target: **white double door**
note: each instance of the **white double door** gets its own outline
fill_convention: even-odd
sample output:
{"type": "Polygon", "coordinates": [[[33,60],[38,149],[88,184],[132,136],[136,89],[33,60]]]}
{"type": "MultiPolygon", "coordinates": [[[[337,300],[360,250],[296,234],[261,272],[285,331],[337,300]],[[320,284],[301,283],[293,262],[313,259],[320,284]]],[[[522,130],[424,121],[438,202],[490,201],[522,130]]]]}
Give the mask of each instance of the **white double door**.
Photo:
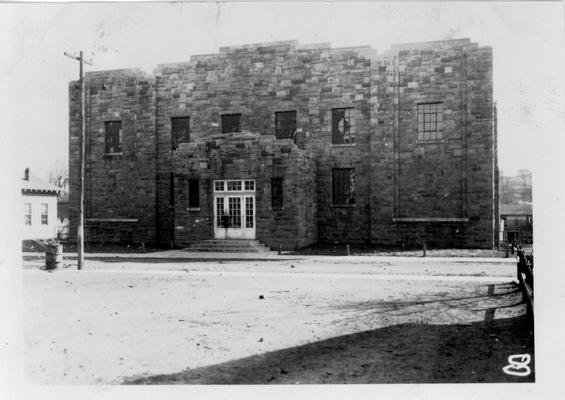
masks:
{"type": "Polygon", "coordinates": [[[216,239],[255,239],[255,198],[254,194],[215,194],[214,199],[214,233],[216,239]]]}

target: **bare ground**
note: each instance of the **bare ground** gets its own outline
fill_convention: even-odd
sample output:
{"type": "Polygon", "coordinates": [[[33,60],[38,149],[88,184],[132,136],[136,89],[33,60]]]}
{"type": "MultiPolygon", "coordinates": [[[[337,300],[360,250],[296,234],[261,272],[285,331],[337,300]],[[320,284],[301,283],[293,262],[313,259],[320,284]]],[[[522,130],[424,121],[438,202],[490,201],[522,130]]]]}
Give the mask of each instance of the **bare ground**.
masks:
{"type": "Polygon", "coordinates": [[[24,264],[24,319],[27,373],[33,382],[50,384],[69,383],[220,383],[240,384],[297,383],[497,382],[533,381],[534,373],[522,379],[501,372],[511,354],[533,353],[533,337],[524,316],[525,309],[516,285],[512,283],[513,265],[478,262],[442,263],[397,262],[363,263],[361,258],[324,263],[311,259],[271,262],[256,260],[232,262],[216,260],[186,261],[163,258],[159,263],[110,257],[89,261],[87,271],[63,269],[50,273],[38,270],[41,261],[31,257],[24,264]]]}
{"type": "Polygon", "coordinates": [[[268,353],[192,370],[188,369],[179,373],[126,380],[128,384],[295,384],[299,383],[324,384],[411,383],[441,383],[532,382],[536,379],[533,373],[527,379],[506,375],[500,367],[507,364],[506,356],[517,352],[533,354],[533,337],[529,332],[529,325],[525,315],[486,323],[459,324],[449,325],[403,324],[329,339],[305,345],[268,353]]]}

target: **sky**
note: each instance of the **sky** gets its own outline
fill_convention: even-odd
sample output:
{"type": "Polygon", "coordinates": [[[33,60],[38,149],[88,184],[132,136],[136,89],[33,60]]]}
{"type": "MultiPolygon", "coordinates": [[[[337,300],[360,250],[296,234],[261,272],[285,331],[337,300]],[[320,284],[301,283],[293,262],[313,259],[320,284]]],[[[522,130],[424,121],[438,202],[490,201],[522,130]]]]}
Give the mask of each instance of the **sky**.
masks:
{"type": "Polygon", "coordinates": [[[565,108],[563,96],[563,60],[564,36],[562,3],[492,2],[447,3],[443,2],[338,2],[305,3],[288,2],[250,3],[102,3],[0,4],[0,106],[3,121],[0,142],[18,172],[29,166],[33,175],[46,178],[49,171],[68,166],[68,82],[78,78],[78,62],[64,56],[63,52],[77,52],[82,49],[95,65],[86,67],[85,71],[137,67],[151,72],[158,64],[188,60],[190,55],[216,53],[221,46],[296,39],[302,44],[330,42],[333,47],[370,45],[380,53],[386,51],[391,44],[457,38],[470,38],[481,45],[492,46],[494,55],[494,97],[498,104],[499,164],[504,174],[512,174],[523,168],[534,169],[551,137],[549,132],[562,122],[565,108]]]}

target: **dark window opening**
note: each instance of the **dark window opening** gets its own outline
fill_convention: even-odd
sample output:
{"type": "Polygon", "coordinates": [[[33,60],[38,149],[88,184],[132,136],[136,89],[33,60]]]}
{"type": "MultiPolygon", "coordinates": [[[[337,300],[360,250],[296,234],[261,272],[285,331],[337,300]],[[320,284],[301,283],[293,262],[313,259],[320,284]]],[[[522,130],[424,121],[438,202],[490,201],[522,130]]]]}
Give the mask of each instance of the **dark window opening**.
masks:
{"type": "Polygon", "coordinates": [[[240,124],[241,114],[225,114],[221,116],[222,130],[222,134],[223,133],[241,132],[240,124]]]}
{"type": "Polygon", "coordinates": [[[122,153],[122,121],[105,121],[106,141],[106,153],[122,153]]]}
{"type": "Polygon", "coordinates": [[[443,107],[442,103],[425,103],[421,104],[418,104],[417,108],[418,128],[418,141],[434,141],[443,139],[443,107]]]}
{"type": "Polygon", "coordinates": [[[351,114],[352,108],[337,108],[332,110],[332,144],[355,144],[355,136],[351,124],[351,114]]]}
{"type": "Polygon", "coordinates": [[[293,139],[294,141],[297,126],[297,122],[296,118],[297,114],[296,111],[287,111],[283,112],[275,112],[275,131],[277,139],[293,139]]]}
{"type": "Polygon", "coordinates": [[[332,172],[332,201],[333,205],[351,205],[355,204],[354,192],[355,192],[355,169],[334,169],[332,172]]]}
{"type": "Polygon", "coordinates": [[[173,150],[177,149],[179,143],[188,143],[190,140],[190,117],[176,117],[171,119],[171,125],[172,147],[173,150]]]}
{"type": "Polygon", "coordinates": [[[272,178],[271,181],[272,206],[273,209],[282,209],[283,205],[283,178],[272,178]]]}
{"type": "Polygon", "coordinates": [[[189,179],[188,182],[188,207],[191,208],[199,208],[199,179],[189,179]]]}

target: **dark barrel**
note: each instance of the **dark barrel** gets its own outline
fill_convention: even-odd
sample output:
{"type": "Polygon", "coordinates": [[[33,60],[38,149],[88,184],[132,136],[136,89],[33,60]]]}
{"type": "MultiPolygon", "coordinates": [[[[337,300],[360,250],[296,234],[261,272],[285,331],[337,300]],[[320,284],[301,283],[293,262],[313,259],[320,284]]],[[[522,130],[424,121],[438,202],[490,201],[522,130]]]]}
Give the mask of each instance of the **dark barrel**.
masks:
{"type": "Polygon", "coordinates": [[[46,269],[50,270],[58,268],[62,265],[63,255],[63,247],[60,243],[59,245],[51,245],[47,246],[45,251],[46,259],[46,269]]]}

